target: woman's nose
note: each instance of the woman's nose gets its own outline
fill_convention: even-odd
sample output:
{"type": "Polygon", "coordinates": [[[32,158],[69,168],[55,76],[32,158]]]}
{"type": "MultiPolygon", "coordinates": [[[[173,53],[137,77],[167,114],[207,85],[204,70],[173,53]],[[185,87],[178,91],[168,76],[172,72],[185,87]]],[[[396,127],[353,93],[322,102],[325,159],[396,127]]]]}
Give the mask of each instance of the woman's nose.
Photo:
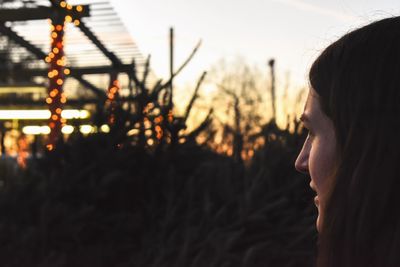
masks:
{"type": "Polygon", "coordinates": [[[295,166],[296,170],[302,173],[308,174],[309,173],[308,166],[308,153],[309,152],[305,151],[305,147],[303,147],[303,148],[299,154],[295,162],[295,166]]]}

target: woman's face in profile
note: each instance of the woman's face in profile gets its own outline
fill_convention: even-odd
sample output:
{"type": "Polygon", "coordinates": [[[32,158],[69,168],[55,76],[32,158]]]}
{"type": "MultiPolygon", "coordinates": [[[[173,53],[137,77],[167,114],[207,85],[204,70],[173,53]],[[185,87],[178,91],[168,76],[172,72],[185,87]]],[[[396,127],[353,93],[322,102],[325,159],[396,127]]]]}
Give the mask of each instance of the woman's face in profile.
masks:
{"type": "Polygon", "coordinates": [[[308,129],[309,133],[301,151],[297,158],[295,165],[296,169],[303,173],[309,174],[311,177],[310,187],[317,193],[317,197],[315,199],[315,203],[318,209],[318,216],[316,224],[317,230],[320,232],[321,227],[324,216],[324,209],[332,178],[330,178],[333,173],[336,155],[336,141],[334,127],[332,121],[322,112],[317,93],[312,89],[310,89],[301,119],[306,129],[308,129]]]}

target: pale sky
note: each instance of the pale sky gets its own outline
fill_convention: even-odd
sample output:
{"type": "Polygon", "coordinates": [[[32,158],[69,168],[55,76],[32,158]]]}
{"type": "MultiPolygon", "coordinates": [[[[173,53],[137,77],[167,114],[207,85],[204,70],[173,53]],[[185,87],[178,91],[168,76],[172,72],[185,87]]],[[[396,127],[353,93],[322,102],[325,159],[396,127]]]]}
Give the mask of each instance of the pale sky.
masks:
{"type": "Polygon", "coordinates": [[[267,71],[267,63],[270,58],[275,58],[276,64],[277,82],[281,81],[286,73],[290,71],[290,76],[293,93],[299,88],[307,85],[307,72],[310,65],[319,52],[331,42],[350,30],[374,20],[385,17],[400,14],[400,0],[238,0],[133,0],[111,0],[112,4],[140,49],[145,55],[152,54],[152,66],[156,74],[160,77],[167,77],[169,72],[169,57],[168,36],[170,26],[174,27],[176,40],[175,45],[175,63],[176,67],[189,55],[198,40],[202,39],[202,45],[196,56],[178,78],[175,83],[181,90],[196,82],[202,71],[207,70],[222,58],[230,59],[240,56],[246,59],[248,63],[257,65],[267,71]]]}

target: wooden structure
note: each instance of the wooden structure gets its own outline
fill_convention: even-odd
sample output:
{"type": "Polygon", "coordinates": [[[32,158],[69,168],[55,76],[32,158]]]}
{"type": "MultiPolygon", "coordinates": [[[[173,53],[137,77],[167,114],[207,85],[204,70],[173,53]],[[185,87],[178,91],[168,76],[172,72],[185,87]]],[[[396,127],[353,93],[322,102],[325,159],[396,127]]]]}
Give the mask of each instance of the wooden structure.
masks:
{"type": "Polygon", "coordinates": [[[58,0],[21,0],[19,1],[4,1],[0,8],[0,36],[4,45],[0,49],[0,64],[1,76],[4,84],[11,85],[22,81],[29,82],[35,85],[40,84],[47,87],[47,98],[38,100],[33,99],[1,97],[2,92],[0,86],[0,106],[46,106],[50,110],[51,116],[48,124],[51,129],[50,137],[48,141],[48,150],[52,149],[61,135],[61,128],[66,122],[61,116],[62,109],[67,105],[72,108],[89,104],[103,106],[113,100],[122,88],[127,88],[131,86],[129,75],[133,67],[140,70],[145,65],[145,60],[132,40],[108,1],[100,0],[71,0],[67,2],[58,0]],[[73,88],[72,93],[68,94],[63,93],[69,88],[73,88]],[[125,79],[119,78],[121,74],[126,74],[125,79]],[[108,75],[108,82],[104,80],[104,75],[108,75]]]}

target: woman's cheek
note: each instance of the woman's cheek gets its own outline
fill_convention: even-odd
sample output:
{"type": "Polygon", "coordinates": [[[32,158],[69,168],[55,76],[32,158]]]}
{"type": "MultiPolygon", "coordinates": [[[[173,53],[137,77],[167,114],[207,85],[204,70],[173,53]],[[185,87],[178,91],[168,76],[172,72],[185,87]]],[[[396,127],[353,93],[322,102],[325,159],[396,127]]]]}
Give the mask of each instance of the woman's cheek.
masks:
{"type": "Polygon", "coordinates": [[[314,141],[312,149],[312,162],[310,162],[311,167],[310,173],[317,189],[317,192],[320,196],[320,198],[324,198],[329,188],[330,183],[329,178],[330,179],[333,172],[334,164],[334,147],[331,141],[327,139],[324,139],[316,137],[314,141]]]}

